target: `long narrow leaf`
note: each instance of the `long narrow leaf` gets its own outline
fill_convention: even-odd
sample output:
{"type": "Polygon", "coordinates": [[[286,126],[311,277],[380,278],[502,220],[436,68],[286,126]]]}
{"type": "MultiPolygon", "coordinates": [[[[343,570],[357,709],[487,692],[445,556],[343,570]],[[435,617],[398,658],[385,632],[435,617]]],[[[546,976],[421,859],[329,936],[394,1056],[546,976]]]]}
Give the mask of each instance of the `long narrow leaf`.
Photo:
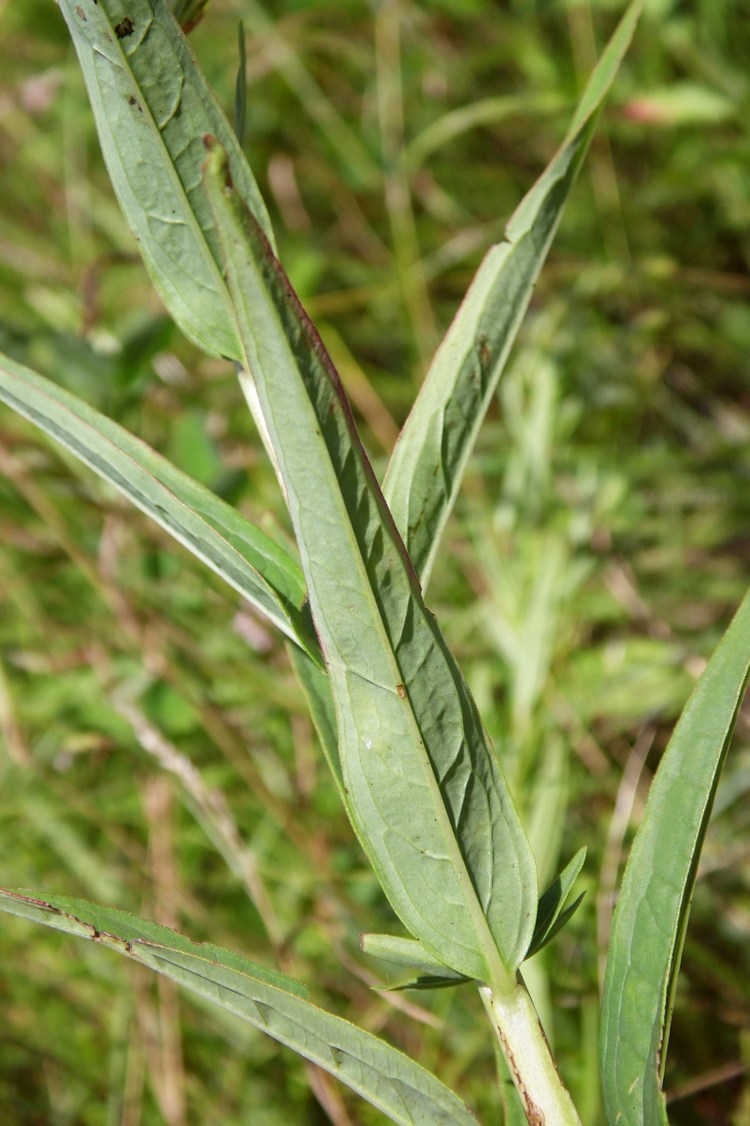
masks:
{"type": "Polygon", "coordinates": [[[470,453],[519,328],[593,132],[595,118],[630,41],[642,6],[642,0],[632,2],[593,72],[564,143],[519,206],[507,226],[503,242],[489,249],[437,354],[395,448],[382,488],[423,586],[427,584],[444,527],[454,504],[470,453]]]}
{"type": "Polygon", "coordinates": [[[394,965],[404,967],[409,973],[395,981],[389,981],[382,989],[400,991],[406,989],[430,989],[452,987],[465,983],[468,979],[449,968],[429,954],[421,943],[415,940],[388,935],[367,933],[360,936],[360,946],[364,953],[394,965]]]}
{"type": "Polygon", "coordinates": [[[536,911],[536,876],[530,848],[463,677],[421,595],[419,585],[360,442],[338,376],[261,231],[232,188],[219,150],[208,161],[207,186],[224,246],[227,273],[246,356],[285,487],[336,708],[342,769],[351,819],[384,889],[405,925],[438,959],[468,976],[506,984],[528,948],[536,911]]]}
{"type": "Polygon", "coordinates": [[[605,979],[601,1033],[601,1059],[604,1097],[610,1124],[621,1126],[647,1126],[666,1121],[664,1097],[661,1091],[671,1008],[698,861],[720,775],[750,671],[750,598],[748,594],[688,701],[654,779],[643,818],[630,855],[614,916],[605,979]]]}
{"type": "Polygon", "coordinates": [[[218,258],[218,242],[199,175],[203,157],[201,138],[207,131],[218,137],[228,153],[234,184],[271,241],[270,222],[255,181],[231,127],[204,78],[165,0],[58,0],[79,57],[108,171],[116,194],[155,285],[170,312],[187,336],[209,353],[239,359],[240,350],[218,258]]]}
{"type": "Polygon", "coordinates": [[[282,974],[265,968],[237,954],[212,945],[194,943],[178,933],[120,911],[60,897],[32,898],[28,893],[0,890],[0,910],[94,941],[160,973],[245,1020],[335,1076],[396,1122],[408,1126],[476,1126],[476,1119],[453,1092],[422,1067],[380,1039],[313,1005],[306,988],[282,974]]]}
{"type": "Polygon", "coordinates": [[[584,864],[586,857],[586,848],[581,848],[540,898],[535,930],[527,955],[529,959],[546,945],[572,915],[582,900],[582,894],[567,908],[565,907],[569,894],[584,864]]]}
{"type": "Polygon", "coordinates": [[[157,522],[254,605],[320,666],[320,652],[307,605],[304,579],[298,563],[285,550],[232,508],[117,424],[57,385],[0,353],[0,399],[69,450],[157,522]]]}

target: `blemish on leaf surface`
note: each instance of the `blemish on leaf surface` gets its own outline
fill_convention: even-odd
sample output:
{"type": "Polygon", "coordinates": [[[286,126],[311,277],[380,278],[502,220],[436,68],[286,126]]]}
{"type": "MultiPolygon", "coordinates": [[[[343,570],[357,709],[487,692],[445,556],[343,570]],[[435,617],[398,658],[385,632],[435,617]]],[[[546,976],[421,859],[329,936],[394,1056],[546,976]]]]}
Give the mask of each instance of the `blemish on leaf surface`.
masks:
{"type": "Polygon", "coordinates": [[[134,26],[130,18],[126,17],[121,21],[115,25],[114,29],[117,37],[121,39],[131,35],[134,31],[134,26]]]}

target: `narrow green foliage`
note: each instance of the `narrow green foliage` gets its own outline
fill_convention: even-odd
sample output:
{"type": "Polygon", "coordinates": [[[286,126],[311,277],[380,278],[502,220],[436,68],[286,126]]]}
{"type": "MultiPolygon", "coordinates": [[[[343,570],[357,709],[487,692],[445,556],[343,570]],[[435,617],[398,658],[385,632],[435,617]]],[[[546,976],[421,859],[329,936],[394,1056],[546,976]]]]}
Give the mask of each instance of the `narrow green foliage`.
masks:
{"type": "Polygon", "coordinates": [[[163,975],[247,1021],[341,1080],[402,1126],[476,1126],[476,1121],[458,1097],[427,1071],[382,1040],[311,1004],[307,988],[290,978],[214,945],[193,943],[175,931],[112,909],[55,896],[40,900],[18,891],[0,890],[0,909],[85,939],[89,939],[163,975]]]}
{"type": "Polygon", "coordinates": [[[590,79],[563,145],[518,207],[507,226],[504,241],[488,251],[436,355],[394,451],[382,488],[423,586],[427,585],[446,521],[452,509],[476,438],[498,383],[590,141],[598,113],[632,37],[642,6],[642,0],[635,0],[629,6],[590,79]]]}
{"type": "Polygon", "coordinates": [[[66,391],[0,353],[0,398],[62,445],[140,508],[239,592],[309,655],[310,659],[320,665],[320,651],[307,607],[304,581],[298,562],[282,547],[209,490],[193,480],[130,433],[66,391]]]}
{"type": "Polygon", "coordinates": [[[586,857],[586,848],[582,848],[576,854],[562,872],[556,878],[540,898],[535,929],[531,944],[526,957],[531,957],[545,946],[558,932],[575,911],[581,902],[583,895],[578,896],[572,904],[565,908],[566,901],[575,882],[583,867],[586,857]]]}
{"type": "MultiPolygon", "coordinates": [[[[337,372],[277,258],[268,215],[241,148],[246,118],[245,26],[239,25],[234,132],[208,88],[171,12],[188,31],[202,16],[207,0],[58,0],[79,56],[112,183],[157,289],[181,329],[206,352],[234,364],[289,507],[300,560],[115,423],[15,361],[0,356],[0,399],[89,466],[240,592],[291,640],[290,655],[342,802],[393,910],[413,937],[363,935],[364,952],[405,972],[389,989],[432,989],[476,981],[490,1022],[517,1086],[528,1121],[572,1126],[578,1119],[518,967],[556,936],[582,901],[571,897],[586,856],[581,848],[539,899],[533,853],[470,689],[423,595],[470,456],[594,131],[596,119],[639,20],[643,0],[631,2],[590,79],[562,144],[482,263],[431,366],[391,458],[382,490],[365,451],[337,372]]],[[[748,595],[688,702],[657,773],[628,864],[612,926],[600,1034],[602,1084],[610,1126],[647,1126],[667,1120],[662,1086],[673,999],[699,857],[750,668],[750,599],[748,595]]],[[[0,909],[97,942],[161,973],[263,1030],[347,1084],[397,1123],[470,1125],[473,1118],[453,1091],[385,1043],[316,1007],[299,983],[215,946],[199,946],[163,927],[78,901],[0,891],[0,909]]],[[[287,42],[275,63],[346,158],[351,178],[370,185],[380,174],[366,147],[354,138],[287,42]]],[[[528,718],[541,697],[534,665],[540,636],[552,664],[550,605],[539,594],[521,629],[528,653],[516,712],[528,718]]],[[[428,128],[398,168],[420,161],[437,138],[499,113],[500,105],[480,104],[428,128]]],[[[396,122],[397,3],[378,13],[377,32],[388,45],[389,121],[396,122]]],[[[557,745],[528,737],[537,770],[552,791],[558,784],[557,745]]],[[[557,852],[566,793],[531,813],[557,852]]],[[[253,0],[246,19],[278,46],[270,20],[253,0]]],[[[544,408],[534,422],[550,449],[553,412],[544,408]]],[[[433,188],[423,198],[439,218],[448,196],[433,188]]],[[[0,692],[2,732],[15,732],[12,708],[0,692]]],[[[533,375],[542,406],[552,383],[533,375]]],[[[695,103],[685,99],[681,113],[697,114],[695,103]]]]}
{"type": "Polygon", "coordinates": [[[355,828],[388,897],[405,925],[434,955],[460,973],[482,980],[503,980],[517,968],[529,944],[536,910],[536,882],[533,858],[502,775],[486,740],[472,697],[432,615],[426,610],[417,580],[357,434],[338,376],[260,228],[234,191],[219,149],[207,161],[206,185],[223,243],[228,283],[237,312],[239,332],[288,501],[335,704],[347,804],[355,828]]]}
{"type": "Polygon", "coordinates": [[[189,338],[211,354],[239,359],[239,347],[218,257],[218,242],[200,180],[201,138],[207,131],[218,137],[227,152],[236,188],[272,240],[267,211],[233,130],[205,80],[165,0],[59,0],[78,54],[110,177],[122,209],[154,283],[172,316],[189,338]]]}
{"type": "Polygon", "coordinates": [[[360,945],[365,954],[396,966],[403,967],[411,971],[408,976],[395,982],[390,981],[382,988],[390,990],[402,990],[410,988],[423,990],[453,986],[467,982],[468,978],[451,970],[437,959],[431,956],[421,943],[415,940],[383,934],[365,933],[360,936],[360,945]]]}
{"type": "Polygon", "coordinates": [[[690,697],[654,778],[642,823],[632,847],[613,920],[604,989],[601,1034],[601,1057],[604,1097],[610,1122],[630,1126],[647,1126],[666,1121],[665,1101],[661,1090],[673,998],[699,856],[708,825],[719,776],[727,754],[750,671],[750,598],[748,594],[690,697]]]}

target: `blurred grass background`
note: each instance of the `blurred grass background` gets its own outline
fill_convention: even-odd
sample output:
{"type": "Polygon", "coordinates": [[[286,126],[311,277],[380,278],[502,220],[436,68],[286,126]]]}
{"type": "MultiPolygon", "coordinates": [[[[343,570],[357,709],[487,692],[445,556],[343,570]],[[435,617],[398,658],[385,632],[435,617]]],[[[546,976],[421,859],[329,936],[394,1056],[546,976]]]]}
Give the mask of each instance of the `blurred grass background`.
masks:
{"type": "MultiPolygon", "coordinates": [[[[596,1050],[597,997],[617,876],[672,723],[747,586],[750,502],[750,8],[739,0],[652,0],[623,67],[477,451],[428,596],[463,662],[534,839],[542,881],[584,844],[586,900],[570,926],[528,969],[562,1069],[588,1126],[601,1123],[596,1050]]],[[[0,412],[0,882],[114,904],[281,966],[309,984],[320,1003],[399,1044],[459,1090],[485,1122],[500,1119],[493,1050],[477,999],[469,989],[386,997],[370,988],[383,978],[358,952],[358,932],[394,924],[337,803],[282,644],[213,576],[75,462],[4,408],[0,412]]],[[[610,2],[346,0],[214,0],[190,40],[225,107],[233,107],[239,18],[247,28],[247,148],[271,209],[285,263],[339,365],[375,463],[381,470],[434,349],[482,256],[561,139],[574,103],[621,6],[610,2]]],[[[121,219],[103,168],[80,74],[60,14],[48,0],[1,1],[0,348],[85,397],[261,523],[286,534],[285,514],[231,370],[196,353],[166,321],[121,219]]],[[[377,1123],[384,1118],[260,1034],[101,951],[3,916],[0,926],[0,1109],[11,1125],[377,1123]]],[[[725,773],[695,892],[666,1077],[673,1123],[750,1124],[750,727],[745,713],[725,773]]]]}

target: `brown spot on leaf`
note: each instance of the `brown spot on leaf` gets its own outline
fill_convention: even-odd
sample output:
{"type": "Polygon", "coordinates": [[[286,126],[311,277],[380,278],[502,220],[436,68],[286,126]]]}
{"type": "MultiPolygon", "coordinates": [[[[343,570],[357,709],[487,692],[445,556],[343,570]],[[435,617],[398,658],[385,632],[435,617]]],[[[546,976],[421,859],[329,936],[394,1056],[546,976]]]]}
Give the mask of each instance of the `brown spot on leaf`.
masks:
{"type": "Polygon", "coordinates": [[[87,19],[83,9],[79,4],[76,8],[76,13],[81,20],[87,23],[87,19]]]}
{"type": "Polygon", "coordinates": [[[396,685],[396,690],[399,698],[404,699],[406,698],[406,693],[405,686],[401,683],[396,685]]]}
{"type": "Polygon", "coordinates": [[[134,26],[130,18],[126,17],[114,27],[115,32],[118,38],[122,39],[133,34],[134,26]]]}

